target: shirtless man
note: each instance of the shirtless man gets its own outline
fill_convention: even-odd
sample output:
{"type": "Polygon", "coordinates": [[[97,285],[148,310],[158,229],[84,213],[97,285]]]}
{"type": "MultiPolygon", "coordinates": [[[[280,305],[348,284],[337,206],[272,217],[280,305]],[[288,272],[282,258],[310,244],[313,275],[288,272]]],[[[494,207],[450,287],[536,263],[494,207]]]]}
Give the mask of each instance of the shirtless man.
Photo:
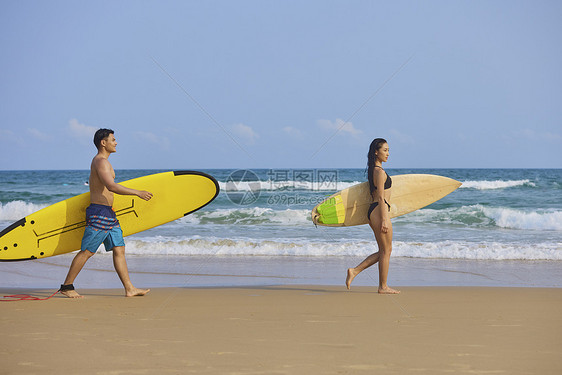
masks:
{"type": "Polygon", "coordinates": [[[87,223],[80,250],[72,261],[68,274],[60,289],[60,293],[70,298],[83,298],[74,289],[73,282],[89,258],[93,256],[102,242],[107,252],[112,250],[114,267],[125,289],[126,297],[146,295],[150,289],[139,289],[134,287],[130,280],[125,255],[125,246],[121,228],[112,207],[114,199],[114,194],[127,195],[135,195],[144,200],[150,200],[153,195],[149,192],[127,188],[114,182],[115,172],[107,158],[116,151],[117,143],[112,129],[99,129],[94,136],[94,143],[99,151],[91,163],[91,170],[89,182],[91,204],[86,211],[86,219],[87,223]]]}

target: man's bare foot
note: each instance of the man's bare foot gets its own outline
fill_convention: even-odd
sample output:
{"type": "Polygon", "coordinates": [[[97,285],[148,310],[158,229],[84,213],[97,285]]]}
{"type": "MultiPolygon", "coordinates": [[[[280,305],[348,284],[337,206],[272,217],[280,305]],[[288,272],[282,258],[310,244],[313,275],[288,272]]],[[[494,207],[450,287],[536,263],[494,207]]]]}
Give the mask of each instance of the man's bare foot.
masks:
{"type": "Polygon", "coordinates": [[[69,298],[84,298],[83,296],[79,294],[74,290],[66,290],[64,291],[60,291],[61,294],[69,298]]]}
{"type": "Polygon", "coordinates": [[[353,280],[355,277],[359,272],[355,271],[355,269],[354,268],[350,268],[347,270],[346,285],[348,290],[350,290],[351,284],[353,280]]]}
{"type": "Polygon", "coordinates": [[[387,286],[388,287],[381,288],[383,287],[379,287],[378,292],[380,294],[398,294],[401,292],[393,289],[387,286]]]}
{"type": "Polygon", "coordinates": [[[143,289],[133,288],[129,290],[126,290],[126,297],[143,296],[149,292],[151,290],[149,289],[143,289]]]}

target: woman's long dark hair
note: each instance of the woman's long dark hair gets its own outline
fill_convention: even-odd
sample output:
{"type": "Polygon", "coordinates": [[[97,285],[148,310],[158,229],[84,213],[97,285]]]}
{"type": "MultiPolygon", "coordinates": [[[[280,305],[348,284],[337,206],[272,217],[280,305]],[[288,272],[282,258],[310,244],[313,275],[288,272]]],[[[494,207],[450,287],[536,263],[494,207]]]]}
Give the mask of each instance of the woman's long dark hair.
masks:
{"type": "Polygon", "coordinates": [[[380,138],[376,138],[371,142],[368,154],[367,172],[370,190],[371,194],[374,192],[375,188],[373,177],[373,171],[375,164],[376,156],[376,152],[381,148],[383,144],[387,143],[386,139],[380,138]]]}

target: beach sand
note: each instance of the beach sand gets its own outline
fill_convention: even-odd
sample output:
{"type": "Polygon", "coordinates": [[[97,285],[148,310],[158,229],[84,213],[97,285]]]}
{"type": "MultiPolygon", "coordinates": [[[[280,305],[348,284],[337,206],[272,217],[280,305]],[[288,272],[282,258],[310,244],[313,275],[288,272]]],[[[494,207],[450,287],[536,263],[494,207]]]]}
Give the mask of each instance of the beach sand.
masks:
{"type": "MultiPolygon", "coordinates": [[[[0,320],[2,335],[0,350],[0,374],[166,374],[170,373],[225,374],[446,374],[562,374],[562,288],[400,287],[402,294],[395,296],[378,295],[375,287],[355,287],[349,292],[344,287],[291,285],[220,288],[155,288],[146,297],[124,298],[122,289],[79,290],[86,298],[74,301],[58,295],[46,301],[0,302],[0,320]]],[[[52,291],[32,289],[4,289],[0,294],[26,293],[42,297],[50,295],[52,291]]]]}

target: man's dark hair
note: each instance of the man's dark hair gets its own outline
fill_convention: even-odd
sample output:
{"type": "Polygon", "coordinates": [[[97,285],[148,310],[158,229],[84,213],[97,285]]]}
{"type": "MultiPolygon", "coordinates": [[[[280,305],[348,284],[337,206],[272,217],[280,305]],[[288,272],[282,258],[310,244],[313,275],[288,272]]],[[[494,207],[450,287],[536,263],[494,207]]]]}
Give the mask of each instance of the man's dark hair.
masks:
{"type": "Polygon", "coordinates": [[[93,141],[95,145],[99,150],[101,143],[102,140],[107,138],[110,134],[114,134],[114,131],[110,129],[99,129],[95,133],[93,141]]]}

